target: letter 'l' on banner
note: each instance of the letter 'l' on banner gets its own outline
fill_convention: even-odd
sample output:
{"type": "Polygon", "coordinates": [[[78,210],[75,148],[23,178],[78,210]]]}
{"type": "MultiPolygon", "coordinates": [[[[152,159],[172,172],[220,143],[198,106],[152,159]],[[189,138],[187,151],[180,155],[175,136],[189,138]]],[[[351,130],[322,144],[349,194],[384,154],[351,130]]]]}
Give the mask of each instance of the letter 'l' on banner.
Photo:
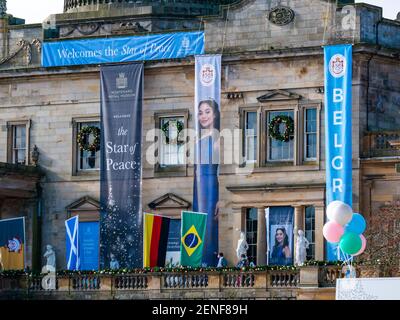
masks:
{"type": "Polygon", "coordinates": [[[208,215],[202,265],[205,266],[217,266],[218,241],[218,211],[217,204],[219,200],[219,186],[218,175],[219,171],[220,145],[219,135],[220,131],[220,108],[221,86],[221,55],[202,55],[195,57],[195,114],[194,118],[197,136],[195,146],[194,184],[193,195],[193,211],[207,213],[208,215]]]}
{"type": "MultiPolygon", "coordinates": [[[[352,45],[334,45],[324,47],[325,59],[325,128],[326,132],[325,137],[326,161],[326,195],[327,201],[326,205],[333,201],[340,200],[352,207],[352,45]]],[[[342,260],[338,255],[337,245],[327,243],[327,259],[331,261],[342,260]]]]}
{"type": "Polygon", "coordinates": [[[100,201],[101,205],[100,226],[100,269],[107,269],[111,267],[110,261],[113,260],[113,266],[118,265],[122,268],[141,268],[143,264],[143,216],[141,208],[141,159],[143,87],[143,79],[144,67],[142,63],[136,64],[101,66],[101,151],[100,174],[100,201]]]}

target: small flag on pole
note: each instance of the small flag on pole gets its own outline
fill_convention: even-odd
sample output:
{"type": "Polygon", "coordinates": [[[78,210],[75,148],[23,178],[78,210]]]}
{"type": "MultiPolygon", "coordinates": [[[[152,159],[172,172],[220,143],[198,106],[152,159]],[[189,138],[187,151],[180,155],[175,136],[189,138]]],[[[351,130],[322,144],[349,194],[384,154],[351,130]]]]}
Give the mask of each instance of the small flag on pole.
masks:
{"type": "Polygon", "coordinates": [[[158,215],[144,213],[144,239],[143,243],[144,247],[144,267],[165,267],[165,262],[167,249],[169,228],[170,222],[170,218],[158,215]]]}
{"type": "Polygon", "coordinates": [[[67,270],[79,270],[79,261],[78,238],[79,220],[79,216],[75,216],[65,221],[66,231],[66,252],[67,270]]]}
{"type": "Polygon", "coordinates": [[[183,211],[182,214],[181,241],[181,265],[184,266],[198,267],[201,266],[203,254],[204,240],[206,228],[207,218],[207,214],[203,213],[191,212],[183,211]]]}

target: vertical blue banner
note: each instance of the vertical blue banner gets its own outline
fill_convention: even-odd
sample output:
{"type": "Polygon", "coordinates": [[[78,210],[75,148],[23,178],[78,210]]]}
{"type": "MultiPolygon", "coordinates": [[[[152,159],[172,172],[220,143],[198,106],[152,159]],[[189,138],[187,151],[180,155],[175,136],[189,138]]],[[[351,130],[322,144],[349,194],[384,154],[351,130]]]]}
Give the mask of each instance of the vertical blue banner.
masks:
{"type": "Polygon", "coordinates": [[[75,216],[65,221],[66,233],[66,254],[67,270],[79,270],[79,216],[75,216]]]}
{"type": "Polygon", "coordinates": [[[15,218],[0,220],[0,270],[23,270],[25,267],[25,251],[26,243],[25,228],[25,220],[24,216],[19,218],[15,218]]]}
{"type": "Polygon", "coordinates": [[[100,198],[101,206],[100,229],[100,269],[112,268],[110,262],[123,268],[141,268],[143,264],[143,217],[141,207],[141,192],[142,116],[143,94],[143,78],[144,68],[143,64],[129,64],[131,65],[101,66],[101,156],[100,177],[101,183],[100,198]]]}
{"type": "MultiPolygon", "coordinates": [[[[325,121],[326,177],[327,206],[332,201],[340,200],[352,207],[352,45],[335,45],[324,47],[325,59],[325,121]]],[[[327,243],[327,259],[332,261],[341,259],[336,244],[327,243]]]]}
{"type": "Polygon", "coordinates": [[[220,116],[221,76],[221,55],[204,55],[202,56],[196,56],[195,73],[195,121],[197,136],[195,148],[194,187],[193,211],[198,212],[203,212],[208,214],[205,239],[204,241],[202,265],[213,267],[217,266],[218,242],[218,209],[217,204],[219,200],[219,183],[218,179],[220,146],[219,148],[220,116]]]}
{"type": "Polygon", "coordinates": [[[98,270],[99,266],[99,222],[80,222],[79,225],[79,270],[98,270]]]}

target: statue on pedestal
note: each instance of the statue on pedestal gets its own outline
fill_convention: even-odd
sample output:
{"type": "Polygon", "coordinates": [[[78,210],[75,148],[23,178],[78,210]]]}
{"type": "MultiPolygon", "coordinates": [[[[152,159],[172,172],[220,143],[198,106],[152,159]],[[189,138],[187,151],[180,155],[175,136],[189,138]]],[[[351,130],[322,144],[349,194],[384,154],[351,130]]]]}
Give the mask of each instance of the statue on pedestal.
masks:
{"type": "Polygon", "coordinates": [[[307,254],[306,250],[309,248],[309,242],[307,239],[304,235],[304,231],[302,230],[298,230],[298,235],[296,245],[295,264],[296,265],[302,266],[306,260],[307,254]]]}
{"type": "Polygon", "coordinates": [[[43,268],[43,270],[45,270],[48,272],[55,272],[56,268],[56,256],[55,251],[54,251],[52,246],[51,245],[47,245],[46,247],[46,251],[43,256],[47,259],[46,264],[43,268]]]}
{"type": "Polygon", "coordinates": [[[249,247],[249,246],[245,238],[245,233],[243,232],[241,232],[236,251],[238,259],[241,261],[243,253],[247,258],[247,251],[249,247]]]}

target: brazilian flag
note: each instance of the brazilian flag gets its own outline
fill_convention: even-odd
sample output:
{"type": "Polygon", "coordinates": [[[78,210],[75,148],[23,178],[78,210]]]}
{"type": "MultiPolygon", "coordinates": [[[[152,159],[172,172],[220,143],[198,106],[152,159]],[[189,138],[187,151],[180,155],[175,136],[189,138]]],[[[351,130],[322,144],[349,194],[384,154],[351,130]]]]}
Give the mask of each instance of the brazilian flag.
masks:
{"type": "Polygon", "coordinates": [[[180,249],[181,253],[181,260],[180,262],[182,266],[186,266],[197,267],[201,266],[202,261],[202,257],[204,242],[207,220],[207,214],[203,213],[192,212],[182,211],[181,230],[181,245],[180,249]]]}

